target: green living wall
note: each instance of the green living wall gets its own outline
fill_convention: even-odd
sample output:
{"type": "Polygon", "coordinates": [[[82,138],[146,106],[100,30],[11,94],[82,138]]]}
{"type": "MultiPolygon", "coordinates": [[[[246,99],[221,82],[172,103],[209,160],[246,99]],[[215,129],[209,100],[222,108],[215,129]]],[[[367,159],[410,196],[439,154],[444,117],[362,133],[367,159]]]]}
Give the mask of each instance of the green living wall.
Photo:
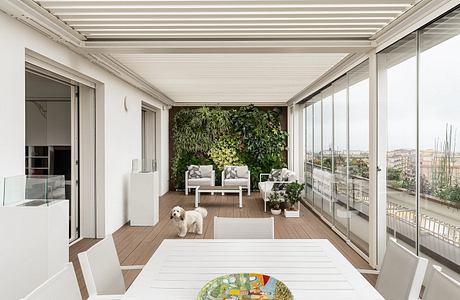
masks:
{"type": "Polygon", "coordinates": [[[199,165],[212,164],[216,173],[216,185],[220,185],[221,179],[221,173],[225,165],[247,165],[251,172],[251,184],[253,189],[257,188],[260,173],[268,172],[273,168],[286,167],[286,154],[287,132],[281,129],[281,109],[277,108],[266,111],[252,105],[228,110],[216,107],[204,107],[192,109],[182,109],[175,114],[172,121],[173,141],[173,159],[171,169],[171,179],[176,189],[185,189],[184,174],[190,164],[199,165]]]}

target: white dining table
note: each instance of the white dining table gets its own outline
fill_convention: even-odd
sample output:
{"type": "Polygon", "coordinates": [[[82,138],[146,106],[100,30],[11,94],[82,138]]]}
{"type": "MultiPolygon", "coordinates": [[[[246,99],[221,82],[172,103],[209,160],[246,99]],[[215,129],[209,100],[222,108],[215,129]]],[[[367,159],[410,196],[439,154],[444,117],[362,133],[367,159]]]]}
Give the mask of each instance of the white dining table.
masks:
{"type": "Polygon", "coordinates": [[[209,281],[221,275],[235,273],[259,273],[272,276],[286,284],[296,300],[302,300],[325,299],[330,300],[367,299],[384,299],[375,289],[335,247],[328,240],[320,239],[286,239],[266,240],[164,240],[127,291],[124,300],[153,299],[196,299],[201,288],[209,281]]]}

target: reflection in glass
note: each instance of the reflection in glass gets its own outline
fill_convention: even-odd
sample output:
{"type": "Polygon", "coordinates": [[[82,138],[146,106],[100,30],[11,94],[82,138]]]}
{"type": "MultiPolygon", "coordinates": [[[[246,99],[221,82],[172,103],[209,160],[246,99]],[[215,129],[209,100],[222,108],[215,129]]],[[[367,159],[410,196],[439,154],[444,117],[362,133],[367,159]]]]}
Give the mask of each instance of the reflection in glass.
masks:
{"type": "Polygon", "coordinates": [[[460,265],[460,140],[459,134],[460,130],[460,25],[458,21],[460,14],[460,9],[452,13],[438,20],[419,32],[420,45],[419,70],[419,138],[420,185],[419,244],[419,253],[443,265],[444,269],[448,268],[456,272],[459,279],[460,265]]]}
{"type": "Polygon", "coordinates": [[[347,204],[348,200],[347,183],[347,163],[348,135],[347,130],[348,126],[347,115],[347,85],[348,75],[336,81],[333,85],[334,99],[334,151],[335,179],[334,208],[334,224],[344,235],[348,236],[348,217],[347,204]]]}
{"type": "Polygon", "coordinates": [[[323,125],[322,152],[322,176],[323,178],[322,183],[323,185],[321,193],[322,199],[322,213],[324,217],[330,221],[332,221],[332,204],[333,176],[333,158],[332,154],[333,146],[333,108],[332,87],[322,92],[323,125]]]}
{"type": "MultiPolygon", "coordinates": [[[[316,175],[321,171],[322,165],[322,107],[321,96],[319,95],[313,99],[314,129],[314,158],[313,162],[314,166],[313,171],[313,178],[314,190],[319,191],[321,188],[322,182],[316,175]]],[[[318,193],[314,193],[314,205],[320,212],[322,205],[322,196],[318,193]]]]}
{"type": "Polygon", "coordinates": [[[379,145],[383,150],[380,165],[385,166],[386,176],[382,177],[379,183],[387,187],[379,196],[380,201],[386,200],[387,212],[387,228],[388,236],[392,236],[409,249],[415,252],[416,234],[416,200],[415,193],[416,171],[416,154],[417,132],[416,127],[417,121],[416,74],[416,34],[414,33],[378,54],[379,100],[379,118],[381,118],[379,129],[379,145]]]}
{"type": "Polygon", "coordinates": [[[305,160],[304,165],[306,189],[305,187],[306,194],[306,198],[308,202],[312,203],[313,199],[312,184],[312,174],[313,152],[313,109],[311,105],[310,105],[305,108],[305,160]]]}

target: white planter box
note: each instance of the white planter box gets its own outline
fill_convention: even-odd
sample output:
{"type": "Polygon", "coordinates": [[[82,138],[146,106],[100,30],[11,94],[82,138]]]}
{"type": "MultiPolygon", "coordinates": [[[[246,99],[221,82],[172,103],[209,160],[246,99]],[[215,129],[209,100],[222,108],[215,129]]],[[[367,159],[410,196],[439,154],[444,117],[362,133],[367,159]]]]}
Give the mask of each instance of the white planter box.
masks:
{"type": "Polygon", "coordinates": [[[158,172],[151,172],[149,173],[132,173],[130,177],[129,211],[130,225],[133,226],[153,226],[158,223],[159,219],[159,179],[158,172]]]}
{"type": "Polygon", "coordinates": [[[286,218],[289,218],[300,217],[300,210],[284,210],[284,214],[286,218]]]}

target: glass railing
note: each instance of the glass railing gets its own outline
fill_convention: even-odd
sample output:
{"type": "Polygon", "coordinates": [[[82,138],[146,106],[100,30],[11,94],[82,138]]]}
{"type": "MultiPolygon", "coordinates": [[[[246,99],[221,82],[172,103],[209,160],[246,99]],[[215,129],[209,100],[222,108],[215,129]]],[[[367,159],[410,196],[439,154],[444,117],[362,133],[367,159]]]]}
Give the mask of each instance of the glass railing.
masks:
{"type": "MultiPolygon", "coordinates": [[[[346,209],[347,203],[349,212],[354,212],[354,216],[360,217],[364,221],[369,221],[369,179],[358,176],[350,176],[347,182],[347,175],[340,172],[333,174],[329,171],[316,169],[313,167],[309,177],[312,177],[312,192],[331,202],[331,206],[342,207],[342,209],[335,209],[338,211],[346,209]]],[[[454,269],[459,268],[460,264],[460,227],[456,224],[450,223],[445,219],[428,214],[426,210],[421,213],[419,222],[420,230],[420,238],[424,241],[423,246],[420,251],[428,256],[437,255],[436,259],[439,260],[441,255],[443,263],[454,269]]],[[[415,208],[392,200],[387,199],[387,228],[389,233],[397,237],[410,245],[415,245],[417,220],[415,208]]],[[[401,198],[412,192],[408,190],[395,189],[389,186],[388,189],[394,199],[398,199],[397,194],[401,198]]],[[[337,227],[340,216],[336,214],[333,222],[337,227]]],[[[436,201],[428,197],[421,195],[421,198],[425,201],[436,201]]],[[[444,205],[446,210],[457,209],[450,206],[444,205]]],[[[346,228],[340,231],[347,233],[346,228]]],[[[441,216],[442,214],[438,212],[437,215],[441,216]]]]}
{"type": "Polygon", "coordinates": [[[56,200],[65,200],[65,179],[64,175],[21,175],[19,176],[8,177],[4,179],[4,183],[3,206],[38,206],[47,205],[56,200]]]}

